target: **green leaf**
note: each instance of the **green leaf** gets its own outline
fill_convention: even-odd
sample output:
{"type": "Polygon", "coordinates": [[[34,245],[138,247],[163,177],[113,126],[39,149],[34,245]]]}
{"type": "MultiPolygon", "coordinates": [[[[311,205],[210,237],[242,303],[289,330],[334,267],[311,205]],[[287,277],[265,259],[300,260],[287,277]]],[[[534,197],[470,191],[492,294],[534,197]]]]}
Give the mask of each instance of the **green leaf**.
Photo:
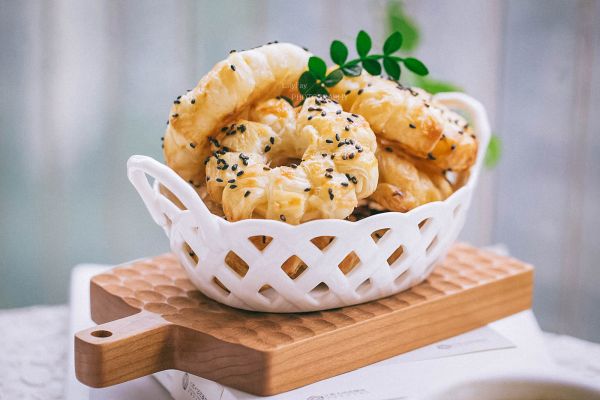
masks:
{"type": "Polygon", "coordinates": [[[497,135],[493,134],[490,139],[487,149],[484,161],[485,165],[488,169],[493,169],[497,165],[501,158],[502,152],[502,144],[501,140],[497,135]]]}
{"type": "Polygon", "coordinates": [[[348,49],[346,45],[339,40],[335,40],[331,43],[330,50],[330,56],[333,62],[341,66],[346,62],[348,55],[348,49]]]}
{"type": "Polygon", "coordinates": [[[305,71],[300,77],[298,83],[298,88],[301,94],[305,96],[306,98],[308,91],[309,93],[309,89],[316,85],[317,85],[316,79],[310,71],[305,71]]]}
{"type": "Polygon", "coordinates": [[[365,31],[361,30],[358,34],[356,40],[356,48],[358,55],[362,58],[366,56],[370,50],[372,45],[372,42],[370,37],[365,31]]]}
{"type": "Polygon", "coordinates": [[[324,80],[327,68],[326,64],[324,60],[320,58],[315,56],[311,56],[308,61],[308,68],[311,73],[318,79],[324,80]]]}
{"type": "Polygon", "coordinates": [[[418,75],[424,76],[428,75],[429,72],[426,66],[419,60],[415,58],[410,57],[403,59],[403,61],[404,65],[411,71],[418,75]]]}
{"type": "Polygon", "coordinates": [[[386,56],[383,60],[383,65],[386,72],[390,77],[396,80],[400,80],[401,71],[400,67],[397,61],[387,57],[386,56]]]}
{"type": "Polygon", "coordinates": [[[433,78],[416,76],[414,80],[414,85],[421,88],[431,94],[434,94],[442,92],[465,92],[462,88],[452,83],[444,81],[432,79],[433,78]]]}
{"type": "Polygon", "coordinates": [[[403,40],[402,34],[400,32],[396,31],[397,32],[392,33],[386,40],[383,47],[383,53],[386,55],[391,54],[397,51],[401,48],[403,40]]]}
{"type": "Polygon", "coordinates": [[[339,69],[337,69],[328,74],[324,81],[325,86],[330,87],[331,87],[335,85],[340,81],[341,81],[344,75],[342,71],[339,69]]]}
{"type": "Polygon", "coordinates": [[[344,75],[350,77],[354,77],[359,76],[362,72],[362,68],[360,64],[355,63],[351,64],[350,63],[345,65],[341,68],[341,70],[344,75]]]}
{"type": "Polygon", "coordinates": [[[318,95],[329,96],[329,93],[326,88],[321,85],[318,84],[314,86],[309,90],[308,96],[316,96],[318,95]]]}
{"type": "Polygon", "coordinates": [[[371,59],[366,59],[362,60],[362,67],[370,74],[373,75],[380,75],[382,69],[380,64],[378,61],[371,59]]]}
{"type": "Polygon", "coordinates": [[[316,95],[327,95],[329,94],[325,88],[318,83],[315,78],[310,71],[305,71],[299,79],[298,83],[298,87],[300,92],[304,97],[308,97],[316,95]]]}
{"type": "Polygon", "coordinates": [[[405,13],[404,9],[404,5],[403,1],[393,0],[388,2],[386,13],[387,15],[387,31],[391,33],[397,31],[401,33],[404,39],[402,47],[404,52],[412,52],[417,48],[420,40],[420,34],[419,29],[414,20],[405,13]]]}

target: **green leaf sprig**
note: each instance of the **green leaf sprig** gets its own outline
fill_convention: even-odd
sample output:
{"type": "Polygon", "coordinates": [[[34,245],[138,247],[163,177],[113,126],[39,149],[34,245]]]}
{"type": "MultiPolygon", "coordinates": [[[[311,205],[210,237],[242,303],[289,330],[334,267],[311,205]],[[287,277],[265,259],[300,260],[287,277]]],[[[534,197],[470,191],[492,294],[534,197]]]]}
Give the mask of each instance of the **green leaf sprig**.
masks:
{"type": "Polygon", "coordinates": [[[334,40],[330,46],[330,58],[338,66],[327,75],[327,66],[324,60],[317,56],[310,56],[308,63],[308,69],[300,76],[298,84],[299,90],[304,98],[312,96],[329,94],[327,88],[335,86],[345,76],[352,77],[359,76],[363,69],[372,75],[380,75],[383,69],[391,79],[399,80],[401,75],[401,65],[419,76],[426,76],[429,72],[426,66],[418,59],[411,57],[401,57],[395,54],[401,49],[403,42],[403,35],[397,31],[392,33],[385,41],[382,50],[384,54],[368,54],[372,49],[372,41],[370,36],[362,30],[357,34],[355,46],[358,58],[348,60],[349,51],[347,46],[339,40],[334,40]]]}

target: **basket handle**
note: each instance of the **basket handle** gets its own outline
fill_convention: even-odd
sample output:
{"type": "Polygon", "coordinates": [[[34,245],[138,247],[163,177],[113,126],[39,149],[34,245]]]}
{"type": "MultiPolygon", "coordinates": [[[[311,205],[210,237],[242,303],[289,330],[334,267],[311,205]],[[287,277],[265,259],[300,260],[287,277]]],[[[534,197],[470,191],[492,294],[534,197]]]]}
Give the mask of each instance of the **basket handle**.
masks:
{"type": "Polygon", "coordinates": [[[173,222],[176,218],[174,211],[180,212],[179,207],[150,184],[147,176],[154,178],[156,183],[159,183],[171,192],[196,219],[198,226],[203,226],[215,232],[218,230],[218,225],[213,214],[208,209],[196,191],[169,167],[147,156],[135,155],[129,158],[127,165],[129,179],[140,195],[155,222],[166,230],[170,226],[167,217],[173,222]],[[170,205],[167,207],[161,206],[161,203],[170,205]]]}
{"type": "Polygon", "coordinates": [[[477,159],[478,169],[484,158],[491,135],[491,130],[487,114],[482,104],[473,98],[463,93],[453,92],[435,94],[432,98],[448,107],[465,112],[471,118],[471,122],[473,126],[480,143],[478,150],[477,159]]]}

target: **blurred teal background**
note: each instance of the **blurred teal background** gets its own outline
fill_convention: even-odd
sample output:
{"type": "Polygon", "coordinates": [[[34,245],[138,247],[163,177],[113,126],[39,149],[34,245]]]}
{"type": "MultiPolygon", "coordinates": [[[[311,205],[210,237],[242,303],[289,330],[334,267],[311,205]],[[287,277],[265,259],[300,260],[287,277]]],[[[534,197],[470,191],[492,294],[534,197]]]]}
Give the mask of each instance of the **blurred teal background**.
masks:
{"type": "MultiPolygon", "coordinates": [[[[172,100],[190,87],[231,49],[247,48],[273,40],[296,42],[325,57],[332,39],[352,42],[358,29],[368,30],[379,43],[385,37],[388,1],[144,1],[0,0],[0,308],[66,301],[70,268],[81,262],[116,263],[169,250],[166,238],[152,221],[126,177],[125,162],[131,154],[145,154],[162,160],[160,141],[172,100]]],[[[462,239],[481,245],[504,243],[513,255],[537,265],[535,310],[543,328],[600,341],[600,270],[596,267],[600,256],[596,229],[600,224],[600,117],[600,1],[591,0],[459,1],[407,0],[402,10],[421,28],[420,44],[415,54],[427,63],[433,77],[453,82],[483,102],[504,145],[504,155],[497,168],[484,174],[462,239]]]]}

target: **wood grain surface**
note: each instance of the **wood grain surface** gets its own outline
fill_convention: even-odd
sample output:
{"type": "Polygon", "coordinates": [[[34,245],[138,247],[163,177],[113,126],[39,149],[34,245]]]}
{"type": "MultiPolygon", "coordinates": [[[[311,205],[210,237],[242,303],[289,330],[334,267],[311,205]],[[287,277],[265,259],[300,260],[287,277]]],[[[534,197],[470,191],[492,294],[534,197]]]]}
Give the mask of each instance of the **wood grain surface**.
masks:
{"type": "Polygon", "coordinates": [[[90,285],[92,319],[101,325],[78,333],[75,338],[76,373],[79,380],[90,386],[105,387],[166,369],[179,369],[253,394],[270,395],[282,392],[349,371],[464,332],[530,307],[532,293],[533,267],[520,261],[462,244],[456,244],[425,282],[407,291],[369,303],[327,311],[293,314],[270,314],[239,310],[217,303],[201,294],[190,282],[173,255],[168,254],[122,266],[93,278],[90,285]]]}

